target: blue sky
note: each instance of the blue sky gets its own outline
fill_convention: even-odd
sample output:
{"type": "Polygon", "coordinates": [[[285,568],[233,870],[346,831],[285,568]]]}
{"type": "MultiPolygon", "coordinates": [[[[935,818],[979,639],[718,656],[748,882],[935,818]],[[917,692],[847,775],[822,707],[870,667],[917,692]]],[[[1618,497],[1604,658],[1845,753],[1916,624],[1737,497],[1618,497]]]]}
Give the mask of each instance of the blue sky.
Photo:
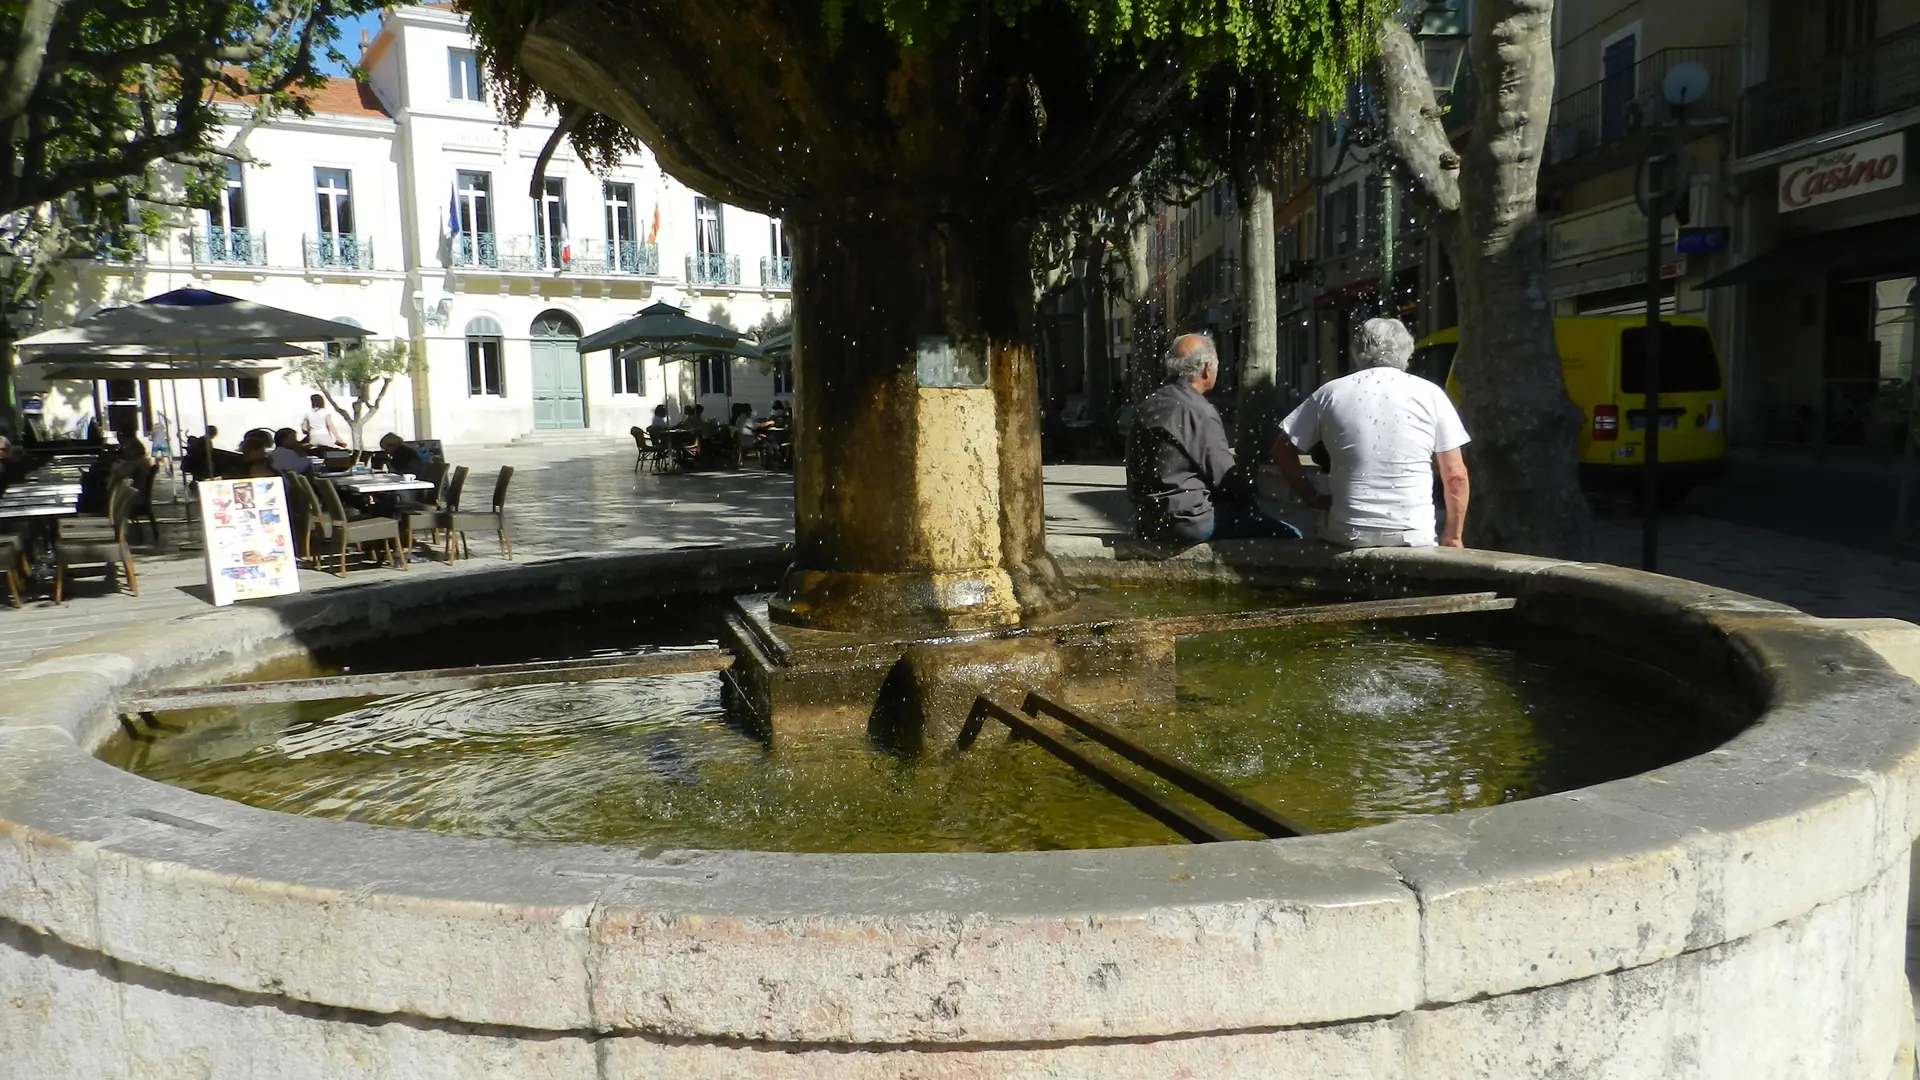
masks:
{"type": "MultiPolygon", "coordinates": [[[[362,28],[371,35],[378,32],[381,17],[376,9],[356,18],[335,20],[340,32],[337,44],[341,51],[349,57],[356,57],[362,28]]],[[[345,75],[345,69],[322,58],[320,65],[324,72],[331,75],[345,75]]]]}

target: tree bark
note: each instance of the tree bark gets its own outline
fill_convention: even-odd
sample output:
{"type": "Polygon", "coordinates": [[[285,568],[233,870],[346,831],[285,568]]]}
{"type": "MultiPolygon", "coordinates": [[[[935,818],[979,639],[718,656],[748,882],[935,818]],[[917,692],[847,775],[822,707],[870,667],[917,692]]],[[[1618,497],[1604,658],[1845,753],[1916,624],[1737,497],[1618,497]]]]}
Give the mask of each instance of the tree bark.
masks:
{"type": "Polygon", "coordinates": [[[1459,295],[1461,340],[1453,368],[1462,395],[1461,415],[1473,440],[1466,448],[1474,495],[1465,538],[1470,546],[1571,558],[1584,558],[1590,549],[1591,513],[1579,488],[1575,450],[1583,413],[1568,399],[1554,339],[1552,302],[1547,277],[1546,231],[1537,207],[1537,182],[1554,87],[1551,29],[1552,0],[1485,0],[1477,5],[1469,49],[1478,94],[1475,128],[1463,151],[1456,154],[1447,140],[1417,46],[1404,28],[1390,19],[1383,29],[1380,70],[1387,113],[1387,146],[1407,169],[1436,219],[1436,228],[1450,254],[1459,295]]]}
{"type": "Polygon", "coordinates": [[[777,620],[829,630],[918,630],[1006,625],[1068,604],[1073,594],[1045,548],[1033,326],[1033,298],[1025,263],[1029,240],[1026,228],[984,215],[963,219],[886,219],[794,223],[795,563],[770,607],[777,620]]]}
{"type": "Polygon", "coordinates": [[[1240,184],[1241,242],[1246,321],[1237,398],[1235,441],[1238,460],[1246,464],[1263,461],[1275,435],[1278,398],[1278,304],[1275,259],[1274,191],[1271,179],[1255,171],[1240,184]]]}

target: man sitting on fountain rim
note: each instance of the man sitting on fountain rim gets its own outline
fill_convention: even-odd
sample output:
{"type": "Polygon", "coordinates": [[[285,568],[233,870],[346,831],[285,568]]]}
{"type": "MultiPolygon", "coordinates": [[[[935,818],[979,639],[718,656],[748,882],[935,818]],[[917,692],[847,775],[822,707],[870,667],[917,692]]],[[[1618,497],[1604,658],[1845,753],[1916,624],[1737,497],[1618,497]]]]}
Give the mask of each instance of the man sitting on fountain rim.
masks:
{"type": "Polygon", "coordinates": [[[1256,505],[1253,477],[1236,463],[1219,414],[1203,395],[1217,382],[1219,363],[1213,342],[1203,334],[1188,334],[1175,339],[1164,357],[1168,382],[1142,401],[1131,432],[1127,469],[1129,494],[1135,510],[1137,534],[1145,539],[1186,544],[1228,539],[1261,538],[1300,539],[1301,533],[1290,525],[1267,517],[1256,505]]]}
{"type": "Polygon", "coordinates": [[[1415,344],[1410,332],[1397,318],[1369,319],[1353,337],[1357,371],[1321,386],[1281,423],[1281,431],[1272,449],[1273,459],[1294,492],[1304,501],[1328,512],[1321,538],[1348,547],[1434,547],[1437,535],[1432,480],[1436,466],[1444,489],[1446,521],[1436,540],[1442,546],[1461,547],[1470,484],[1461,449],[1470,439],[1451,400],[1439,385],[1406,371],[1415,344]],[[1300,448],[1324,443],[1331,463],[1332,497],[1318,493],[1300,466],[1300,448]]]}

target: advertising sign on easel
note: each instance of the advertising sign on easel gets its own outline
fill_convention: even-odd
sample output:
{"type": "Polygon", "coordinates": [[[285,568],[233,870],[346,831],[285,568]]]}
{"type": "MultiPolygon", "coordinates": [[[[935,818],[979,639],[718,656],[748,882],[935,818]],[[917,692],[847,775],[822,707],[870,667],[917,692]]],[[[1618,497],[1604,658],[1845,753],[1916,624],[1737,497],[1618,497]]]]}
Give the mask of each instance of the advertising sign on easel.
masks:
{"type": "Polygon", "coordinates": [[[204,546],[207,560],[209,584],[216,607],[229,605],[236,601],[298,592],[299,584],[283,479],[277,477],[230,480],[202,480],[198,486],[204,546]]]}

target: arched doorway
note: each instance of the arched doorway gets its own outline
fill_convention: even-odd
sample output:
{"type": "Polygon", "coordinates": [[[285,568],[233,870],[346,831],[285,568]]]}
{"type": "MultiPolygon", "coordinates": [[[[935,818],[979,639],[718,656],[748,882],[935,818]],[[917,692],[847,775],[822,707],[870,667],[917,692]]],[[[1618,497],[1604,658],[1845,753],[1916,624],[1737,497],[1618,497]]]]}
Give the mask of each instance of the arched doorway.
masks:
{"type": "Polygon", "coordinates": [[[534,319],[530,329],[532,388],[535,428],[542,430],[583,428],[586,424],[582,365],[576,343],[581,334],[579,325],[569,314],[556,310],[547,310],[534,319]]]}

